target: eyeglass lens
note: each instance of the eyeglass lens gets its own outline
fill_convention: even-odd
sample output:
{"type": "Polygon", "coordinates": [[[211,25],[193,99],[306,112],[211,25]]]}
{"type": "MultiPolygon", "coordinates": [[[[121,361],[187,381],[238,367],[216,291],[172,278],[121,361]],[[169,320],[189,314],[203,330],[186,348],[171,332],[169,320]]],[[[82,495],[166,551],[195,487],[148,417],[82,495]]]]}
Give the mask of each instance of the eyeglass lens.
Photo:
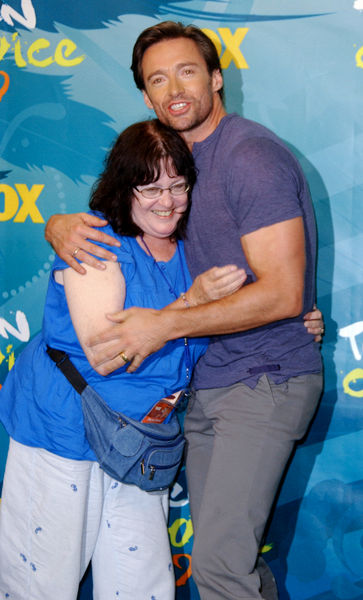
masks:
{"type": "Polygon", "coordinates": [[[164,188],[156,186],[147,188],[140,190],[136,188],[144,197],[149,198],[154,198],[158,197],[162,195],[164,191],[168,190],[173,195],[181,195],[185,193],[189,190],[189,185],[184,182],[174,184],[168,188],[164,188]]]}

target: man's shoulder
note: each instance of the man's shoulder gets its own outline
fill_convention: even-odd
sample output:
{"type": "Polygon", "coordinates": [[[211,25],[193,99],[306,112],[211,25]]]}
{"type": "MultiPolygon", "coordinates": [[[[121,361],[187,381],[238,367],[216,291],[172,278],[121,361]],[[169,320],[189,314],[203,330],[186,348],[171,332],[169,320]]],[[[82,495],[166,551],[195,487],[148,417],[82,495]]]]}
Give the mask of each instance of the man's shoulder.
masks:
{"type": "Polygon", "coordinates": [[[229,146],[237,145],[250,144],[258,145],[262,147],[269,146],[273,143],[289,151],[284,141],[276,134],[271,130],[261,124],[233,113],[227,115],[221,122],[220,134],[220,138],[224,138],[229,141],[229,146]]]}
{"type": "Polygon", "coordinates": [[[230,115],[225,127],[224,138],[219,140],[220,145],[225,148],[224,155],[225,159],[230,169],[235,165],[240,166],[243,162],[244,168],[257,166],[259,168],[263,165],[268,166],[273,169],[278,166],[279,168],[294,172],[299,179],[301,175],[301,167],[295,154],[281,138],[273,132],[264,126],[254,121],[246,119],[237,115],[230,115]]]}

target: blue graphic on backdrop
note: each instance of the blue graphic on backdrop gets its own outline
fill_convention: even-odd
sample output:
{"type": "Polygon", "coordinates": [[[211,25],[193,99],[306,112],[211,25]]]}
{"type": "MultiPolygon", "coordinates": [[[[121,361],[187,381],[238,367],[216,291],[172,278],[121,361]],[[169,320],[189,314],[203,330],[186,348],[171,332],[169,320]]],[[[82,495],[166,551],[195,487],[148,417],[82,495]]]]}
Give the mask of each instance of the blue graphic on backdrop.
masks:
{"type": "Polygon", "coordinates": [[[88,105],[79,103],[70,98],[67,88],[69,76],[49,76],[21,71],[19,75],[16,68],[9,60],[6,66],[11,79],[18,82],[16,88],[8,91],[7,120],[0,123],[0,156],[15,167],[30,169],[36,167],[40,169],[46,166],[56,168],[75,181],[79,180],[84,176],[93,176],[100,171],[105,153],[105,140],[111,141],[116,134],[111,128],[112,120],[107,114],[88,105]],[[91,126],[84,127],[85,123],[91,126]],[[32,90],[31,96],[28,90],[32,90]]]}
{"type": "MultiPolygon", "coordinates": [[[[41,2],[34,0],[10,0],[6,3],[0,0],[0,14],[4,21],[4,25],[10,27],[9,18],[17,25],[28,28],[33,29],[36,22],[36,28],[52,32],[58,31],[54,23],[62,23],[74,28],[85,29],[105,28],[114,21],[126,14],[138,14],[157,18],[162,8],[179,2],[179,0],[169,0],[165,2],[158,0],[139,0],[131,2],[127,0],[103,0],[101,7],[97,1],[85,4],[83,0],[76,0],[71,3],[53,2],[49,11],[49,3],[41,2]]],[[[185,4],[193,0],[184,0],[185,4]]]]}
{"type": "MultiPolygon", "coordinates": [[[[127,0],[121,0],[117,3],[113,0],[104,0],[101,7],[96,3],[89,2],[86,6],[82,0],[74,1],[71,5],[60,2],[54,5],[51,12],[45,3],[38,3],[34,0],[10,0],[6,3],[0,1],[0,15],[4,22],[3,28],[11,27],[15,24],[28,29],[34,29],[35,25],[40,29],[53,32],[58,31],[54,23],[61,23],[79,29],[92,29],[106,26],[125,15],[135,13],[135,4],[127,0]]],[[[183,0],[186,7],[180,6],[179,0],[160,1],[156,0],[138,0],[137,5],[138,14],[157,18],[167,14],[169,18],[186,18],[190,20],[202,18],[206,20],[218,20],[223,19],[224,22],[258,21],[273,20],[299,19],[328,13],[317,13],[301,15],[265,15],[234,13],[225,14],[224,10],[226,5],[225,1],[219,1],[222,11],[196,10],[189,6],[193,0],[183,0]]],[[[244,8],[252,8],[253,2],[244,2],[244,8]]]]}

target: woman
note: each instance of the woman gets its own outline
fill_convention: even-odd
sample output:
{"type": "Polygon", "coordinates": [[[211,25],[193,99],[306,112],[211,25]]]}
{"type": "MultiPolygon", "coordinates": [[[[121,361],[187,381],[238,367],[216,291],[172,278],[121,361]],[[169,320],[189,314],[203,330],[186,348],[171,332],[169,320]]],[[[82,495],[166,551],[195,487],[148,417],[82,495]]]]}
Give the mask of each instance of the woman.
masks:
{"type": "Polygon", "coordinates": [[[232,266],[211,270],[196,279],[192,287],[181,240],[186,226],[191,190],[195,180],[193,160],[184,142],[178,134],[155,120],[135,124],[124,131],[118,138],[107,159],[105,169],[93,191],[89,207],[109,221],[108,232],[116,236],[122,245],[117,251],[118,262],[106,262],[106,269],[102,271],[88,267],[86,276],[75,273],[57,256],[52,269],[45,306],[42,333],[34,338],[17,360],[1,392],[0,417],[11,439],[4,483],[0,520],[0,593],[13,600],[76,600],[79,583],[91,559],[93,569],[94,599],[152,599],[171,600],[174,596],[174,582],[167,528],[168,493],[146,493],[136,487],[116,482],[101,470],[86,439],[79,396],[46,354],[46,345],[65,351],[86,380],[112,408],[139,420],[143,419],[158,400],[186,387],[190,378],[190,368],[205,350],[207,341],[202,339],[172,341],[145,362],[136,374],[126,373],[127,355],[120,353],[126,365],[105,378],[92,367],[92,350],[88,343],[88,337],[110,325],[105,315],[133,305],[161,308],[173,302],[176,307],[215,299],[238,289],[244,280],[244,272],[232,266]]]}

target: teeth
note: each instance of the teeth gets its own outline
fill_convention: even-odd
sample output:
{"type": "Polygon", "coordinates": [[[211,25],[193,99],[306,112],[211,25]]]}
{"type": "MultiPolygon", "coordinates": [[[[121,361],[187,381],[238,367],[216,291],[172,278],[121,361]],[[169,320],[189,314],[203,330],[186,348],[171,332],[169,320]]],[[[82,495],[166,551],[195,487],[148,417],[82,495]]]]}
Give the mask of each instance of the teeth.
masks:
{"type": "Polygon", "coordinates": [[[153,210],[152,212],[157,215],[160,216],[164,216],[166,217],[171,215],[173,211],[171,210],[165,211],[157,210],[153,210]]]}
{"type": "Polygon", "coordinates": [[[184,102],[179,102],[181,103],[172,104],[171,107],[172,110],[179,110],[183,108],[188,104],[184,102]]]}

